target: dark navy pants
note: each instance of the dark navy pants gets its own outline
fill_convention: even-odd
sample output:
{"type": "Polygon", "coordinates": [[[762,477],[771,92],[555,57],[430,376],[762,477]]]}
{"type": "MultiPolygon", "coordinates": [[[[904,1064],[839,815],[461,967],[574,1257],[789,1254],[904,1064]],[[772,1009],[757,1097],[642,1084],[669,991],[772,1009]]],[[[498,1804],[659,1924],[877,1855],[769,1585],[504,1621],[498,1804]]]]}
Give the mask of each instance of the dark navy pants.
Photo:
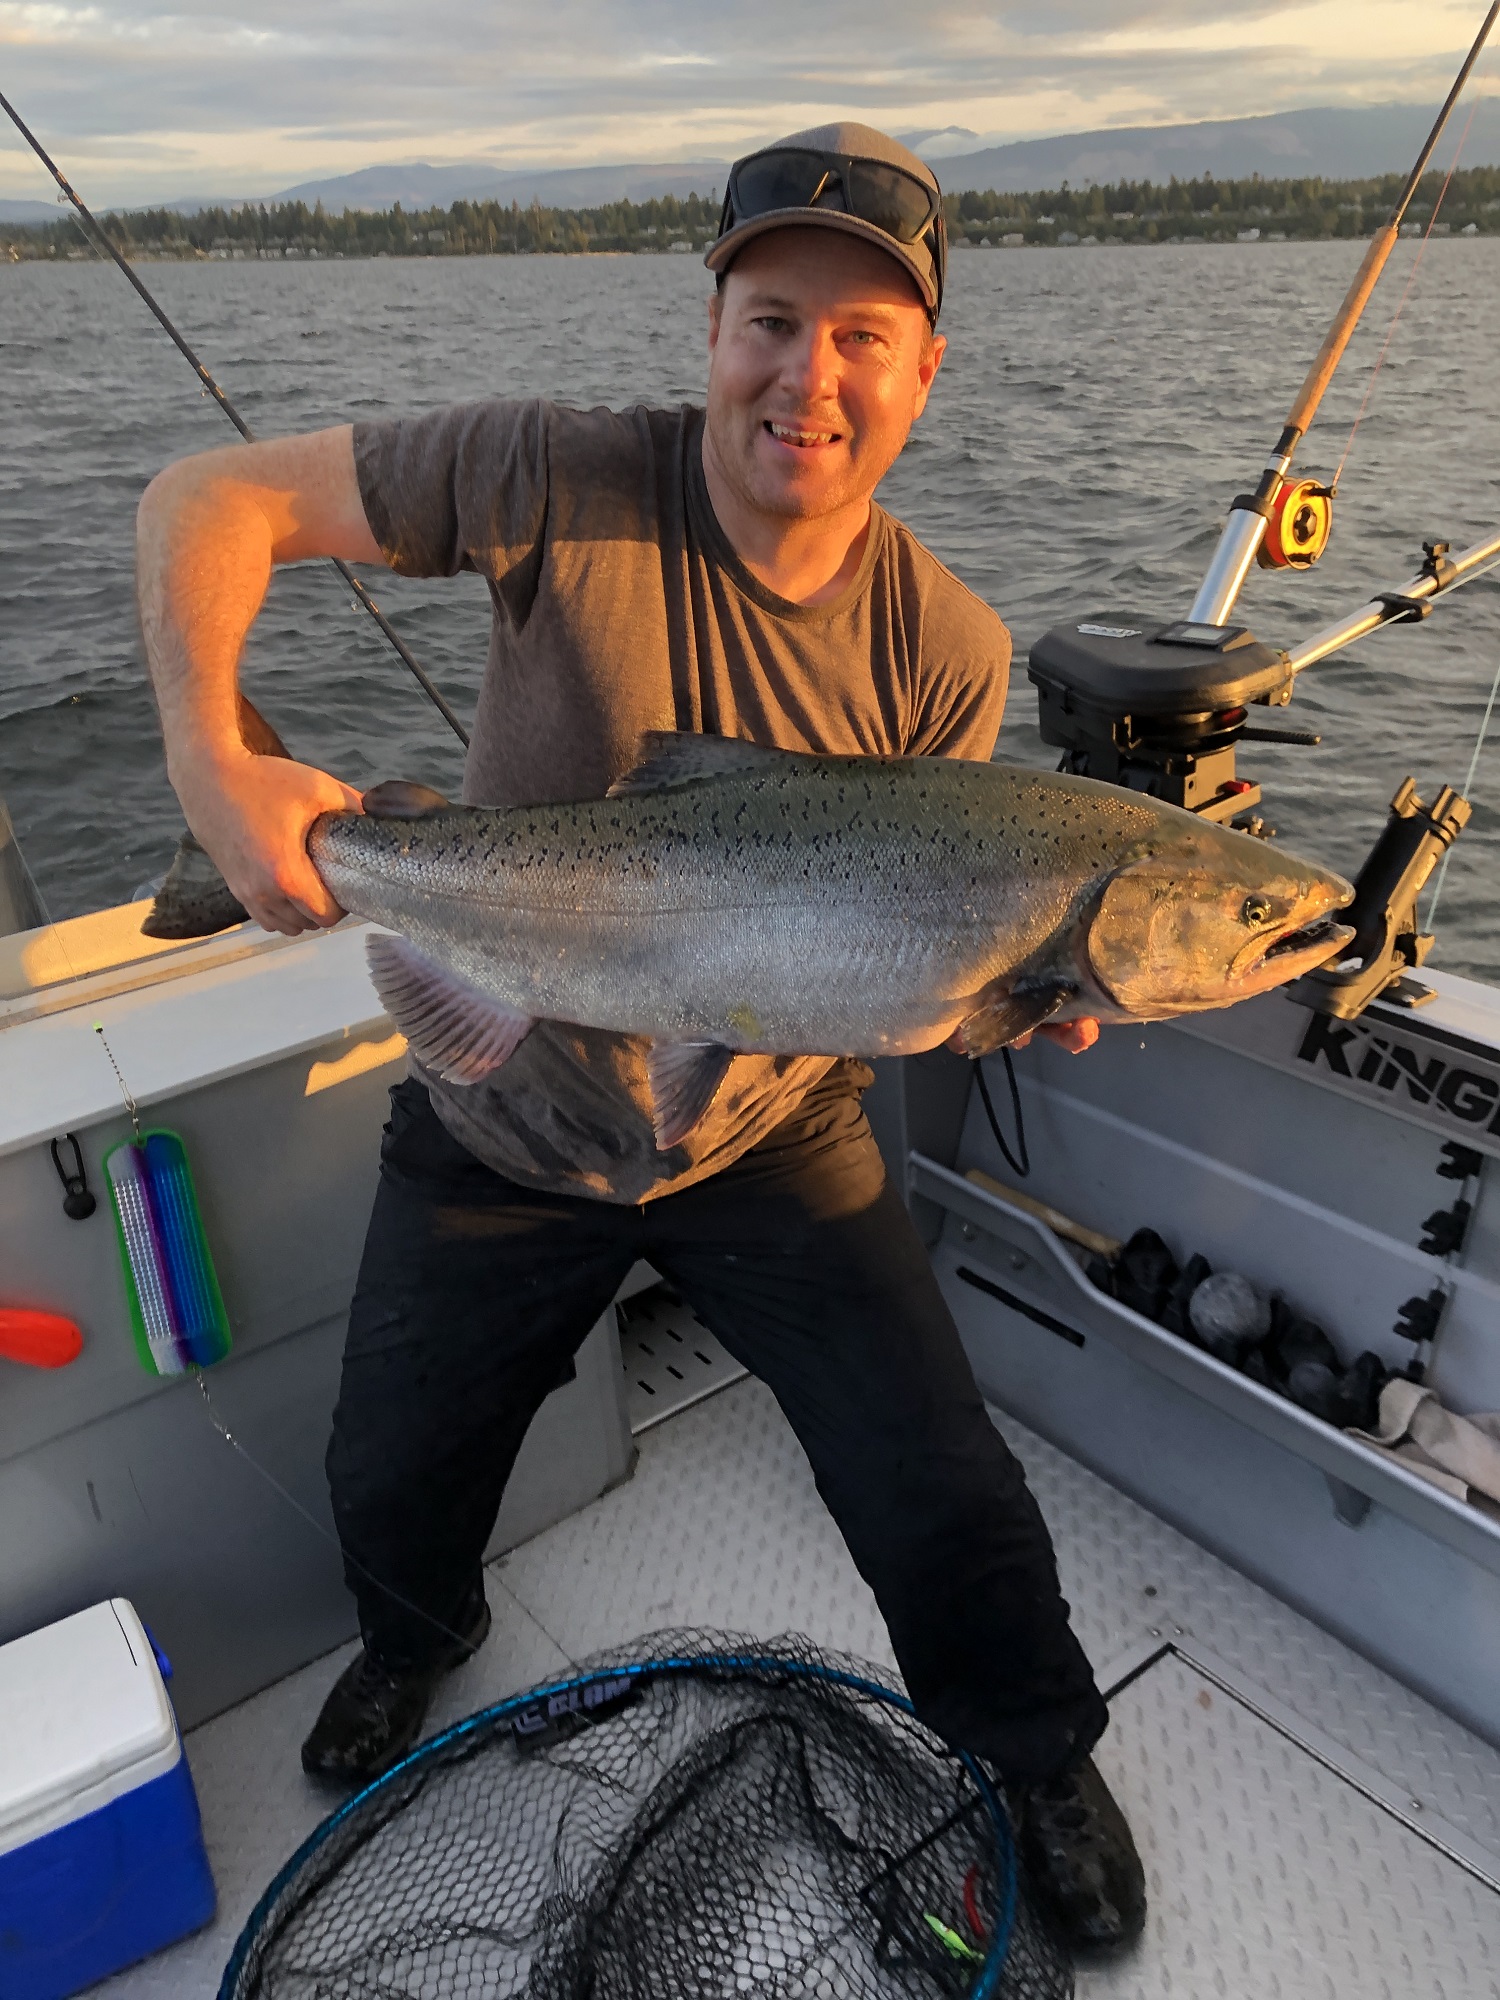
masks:
{"type": "Polygon", "coordinates": [[[688,1189],[634,1207],[528,1189],[487,1169],[445,1131],[417,1081],[394,1088],[379,1185],[352,1310],[328,1464],[334,1509],[367,1647],[391,1668],[427,1664],[452,1646],[442,1629],[465,1629],[478,1602],[481,1556],[530,1420],[638,1257],[647,1259],[736,1357],[771,1388],[808,1456],[821,1494],[879,1605],[917,1714],[942,1737],[985,1758],[1018,1783],[1076,1764],[1102,1733],[1107,1711],[1068,1619],[1049,1535],[1019,1466],[988,1419],[949,1311],[842,1065],[782,1125],[730,1167],[688,1189]]]}

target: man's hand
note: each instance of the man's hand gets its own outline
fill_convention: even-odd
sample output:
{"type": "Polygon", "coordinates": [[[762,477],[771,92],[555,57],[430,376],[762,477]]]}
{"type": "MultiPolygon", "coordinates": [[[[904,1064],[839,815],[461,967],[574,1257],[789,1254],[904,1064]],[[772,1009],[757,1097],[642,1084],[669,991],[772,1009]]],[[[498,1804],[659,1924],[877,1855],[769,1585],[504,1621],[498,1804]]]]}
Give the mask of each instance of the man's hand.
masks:
{"type": "Polygon", "coordinates": [[[231,889],[262,928],[291,935],[331,925],[343,914],[317,875],[306,851],[307,830],[323,811],[361,808],[358,793],[326,773],[283,758],[251,754],[241,734],[236,668],[274,566],[324,555],[355,562],[384,561],[363,510],[349,425],[332,430],[216,450],[170,466],[149,485],[137,511],[138,591],[143,637],[161,717],[168,772],[193,833],[216,863],[231,889]]]}
{"type": "MultiPolygon", "coordinates": [[[[1099,1039],[1100,1025],[1099,1020],[1089,1017],[1053,1025],[1044,1025],[1019,1036],[1007,1045],[1015,1049],[1023,1049],[1029,1045],[1034,1035],[1038,1033],[1055,1042],[1074,1054],[1081,1053],[1092,1047],[1099,1039]]],[[[965,1054],[960,1026],[944,1045],[956,1053],[965,1054]]]]}
{"type": "Polygon", "coordinates": [[[192,764],[177,785],[190,828],[222,872],[230,889],[263,929],[292,936],[336,924],[344,914],[319,877],[307,852],[307,832],[323,812],[361,809],[360,793],[327,773],[288,759],[242,752],[192,764]]]}

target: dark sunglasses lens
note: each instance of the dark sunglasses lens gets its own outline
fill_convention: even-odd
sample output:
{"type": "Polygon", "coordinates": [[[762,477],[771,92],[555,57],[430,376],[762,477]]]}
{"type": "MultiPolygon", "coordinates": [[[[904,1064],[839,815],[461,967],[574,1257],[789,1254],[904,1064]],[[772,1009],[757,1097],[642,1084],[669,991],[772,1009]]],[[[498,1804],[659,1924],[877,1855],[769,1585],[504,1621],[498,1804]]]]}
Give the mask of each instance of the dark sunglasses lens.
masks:
{"type": "Polygon", "coordinates": [[[829,173],[828,163],[822,156],[812,152],[786,151],[765,154],[745,160],[736,170],[732,195],[739,217],[748,218],[787,208],[807,206],[829,173]]]}
{"type": "Polygon", "coordinates": [[[930,191],[912,176],[898,169],[869,162],[853,162],[849,168],[850,206],[853,212],[903,243],[915,240],[933,219],[934,203],[930,191]]]}

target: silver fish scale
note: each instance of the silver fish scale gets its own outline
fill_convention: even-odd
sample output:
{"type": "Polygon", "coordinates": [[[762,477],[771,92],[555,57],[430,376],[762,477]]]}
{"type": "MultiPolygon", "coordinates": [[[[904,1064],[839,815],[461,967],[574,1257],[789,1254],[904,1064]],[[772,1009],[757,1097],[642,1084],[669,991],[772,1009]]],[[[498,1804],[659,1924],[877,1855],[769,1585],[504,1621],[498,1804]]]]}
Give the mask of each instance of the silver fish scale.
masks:
{"type": "Polygon", "coordinates": [[[938,760],[891,764],[872,759],[792,764],[786,773],[711,779],[658,792],[558,806],[455,810],[422,821],[342,819],[331,824],[318,859],[337,894],[339,880],[397,904],[399,883],[425,896],[455,895],[467,902],[576,909],[580,892],[593,892],[601,909],[659,910],[673,887],[712,903],[755,887],[768,902],[804,902],[810,891],[903,909],[910,894],[951,898],[965,868],[976,891],[988,869],[992,914],[1010,920],[1018,889],[1016,861],[1024,874],[1064,862],[1084,877],[1117,865],[1162,826],[1160,809],[1104,788],[1065,803],[1028,773],[938,760]],[[861,762],[878,766],[879,776],[859,772],[861,762]]]}
{"type": "Polygon", "coordinates": [[[784,767],[727,773],[599,800],[504,810],[455,809],[412,821],[334,815],[314,829],[313,857],[342,906],[405,933],[418,948],[517,1012],[664,1039],[715,1040],[744,1051],[883,1054],[932,1047],[968,1014],[986,985],[1023,967],[1073,968],[1080,914],[1103,878],[1134,857],[1164,849],[1211,854],[1221,870],[1265,869],[1248,840],[1147,799],[1088,781],[948,760],[788,759],[784,767]]]}

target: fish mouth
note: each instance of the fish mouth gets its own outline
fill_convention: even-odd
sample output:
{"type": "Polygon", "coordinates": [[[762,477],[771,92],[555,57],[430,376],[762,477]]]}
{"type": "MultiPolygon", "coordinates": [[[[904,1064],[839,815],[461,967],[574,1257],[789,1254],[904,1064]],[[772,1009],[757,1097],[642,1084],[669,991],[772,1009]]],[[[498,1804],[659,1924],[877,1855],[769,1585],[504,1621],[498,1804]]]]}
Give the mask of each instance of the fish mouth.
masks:
{"type": "Polygon", "coordinates": [[[1280,935],[1263,947],[1239,972],[1240,979],[1268,986],[1288,980],[1325,963],[1354,938],[1356,929],[1330,913],[1280,935]]]}
{"type": "Polygon", "coordinates": [[[1339,922],[1333,915],[1326,915],[1286,934],[1272,943],[1263,955],[1263,961],[1270,961],[1281,955],[1326,945],[1331,950],[1350,940],[1355,934],[1354,926],[1339,922]]]}

